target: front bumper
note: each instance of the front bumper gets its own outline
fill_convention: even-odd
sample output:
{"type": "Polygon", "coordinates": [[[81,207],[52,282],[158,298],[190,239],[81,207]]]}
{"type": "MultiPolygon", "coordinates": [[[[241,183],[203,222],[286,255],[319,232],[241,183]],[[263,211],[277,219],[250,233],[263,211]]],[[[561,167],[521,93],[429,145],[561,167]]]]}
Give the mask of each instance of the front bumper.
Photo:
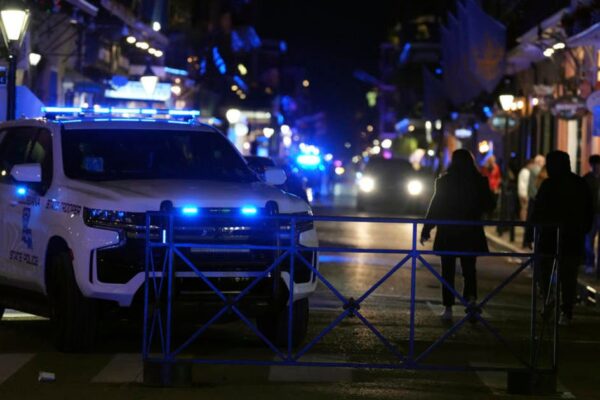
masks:
{"type": "MultiPolygon", "coordinates": [[[[175,255],[173,259],[176,295],[191,298],[208,300],[215,297],[215,293],[194,271],[188,262],[209,279],[212,284],[225,294],[241,293],[254,279],[263,276],[262,280],[246,297],[251,301],[269,301],[290,290],[289,278],[290,256],[285,257],[270,273],[265,274],[289,244],[290,235],[278,227],[274,228],[272,223],[258,222],[252,226],[234,225],[216,221],[217,231],[209,229],[205,226],[175,230],[174,242],[191,244],[177,248],[183,257],[175,255]],[[249,246],[270,246],[276,250],[248,249],[249,246]]],[[[93,297],[116,301],[122,306],[128,307],[144,283],[145,275],[146,244],[144,235],[139,232],[123,232],[121,242],[117,245],[93,250],[90,258],[91,278],[94,291],[93,297]]],[[[294,270],[294,299],[306,297],[316,288],[316,279],[310,268],[306,267],[300,260],[296,258],[294,270]]],[[[317,235],[312,224],[300,226],[297,240],[300,254],[314,266],[318,265],[317,254],[312,251],[303,251],[301,247],[318,247],[317,235]]],[[[166,254],[167,247],[152,248],[149,264],[150,271],[154,270],[157,277],[167,271],[166,254]]]]}

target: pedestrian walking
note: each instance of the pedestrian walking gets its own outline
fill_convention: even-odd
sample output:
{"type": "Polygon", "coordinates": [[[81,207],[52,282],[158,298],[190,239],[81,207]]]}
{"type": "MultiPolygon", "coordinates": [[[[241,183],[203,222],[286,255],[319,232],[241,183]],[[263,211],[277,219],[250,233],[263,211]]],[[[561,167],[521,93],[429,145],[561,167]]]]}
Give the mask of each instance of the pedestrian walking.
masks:
{"type": "Polygon", "coordinates": [[[558,253],[558,261],[559,285],[561,293],[561,312],[559,324],[564,326],[570,324],[573,316],[573,309],[575,301],[578,270],[584,254],[585,235],[590,231],[593,213],[591,193],[584,179],[571,172],[569,155],[561,151],[551,151],[546,158],[546,165],[548,173],[548,177],[541,185],[537,194],[531,219],[533,223],[555,224],[559,230],[559,238],[555,227],[544,226],[540,228],[539,247],[536,251],[540,254],[541,289],[547,306],[549,302],[548,294],[551,284],[551,279],[554,263],[554,254],[558,253]]]}
{"type": "MultiPolygon", "coordinates": [[[[473,221],[481,220],[483,214],[492,210],[494,206],[493,198],[487,179],[481,175],[476,166],[472,154],[463,148],[453,152],[451,163],[447,172],[436,180],[434,193],[430,203],[426,218],[433,220],[450,220],[473,221]]],[[[489,252],[483,226],[453,225],[446,225],[442,224],[437,226],[437,231],[433,247],[435,251],[473,252],[482,253],[489,252]]],[[[463,296],[468,302],[474,302],[477,297],[476,270],[476,256],[459,256],[464,281],[463,296]]],[[[456,262],[457,256],[446,255],[441,256],[442,276],[449,286],[454,288],[456,262]]],[[[442,284],[442,297],[445,308],[441,317],[445,320],[452,320],[452,307],[455,302],[453,293],[442,284]]],[[[420,243],[424,244],[430,238],[430,234],[435,225],[426,223],[421,233],[420,243]]]]}
{"type": "Polygon", "coordinates": [[[485,159],[484,164],[481,168],[480,172],[483,176],[487,178],[490,190],[493,196],[494,204],[497,204],[501,189],[502,181],[502,176],[500,168],[496,162],[495,156],[491,155],[485,159]]]}
{"type": "MultiPolygon", "coordinates": [[[[529,167],[530,171],[528,187],[528,197],[527,220],[530,221],[533,212],[535,200],[537,193],[542,181],[547,177],[547,170],[545,169],[546,159],[543,155],[539,154],[534,157],[534,163],[529,167]],[[543,174],[543,176],[539,175],[543,174]]],[[[523,238],[523,248],[529,249],[533,248],[533,239],[534,234],[532,225],[526,226],[523,238]]]]}
{"type": "Polygon", "coordinates": [[[527,221],[527,211],[529,199],[529,180],[532,168],[534,164],[534,159],[530,159],[520,170],[518,176],[518,183],[519,211],[519,217],[521,221],[527,221]]]}
{"type": "Polygon", "coordinates": [[[586,237],[585,258],[585,274],[593,274],[595,269],[600,265],[600,262],[597,262],[598,258],[595,251],[595,241],[600,232],[600,155],[596,154],[589,157],[589,162],[591,170],[584,177],[592,196],[593,215],[591,229],[586,237]]]}

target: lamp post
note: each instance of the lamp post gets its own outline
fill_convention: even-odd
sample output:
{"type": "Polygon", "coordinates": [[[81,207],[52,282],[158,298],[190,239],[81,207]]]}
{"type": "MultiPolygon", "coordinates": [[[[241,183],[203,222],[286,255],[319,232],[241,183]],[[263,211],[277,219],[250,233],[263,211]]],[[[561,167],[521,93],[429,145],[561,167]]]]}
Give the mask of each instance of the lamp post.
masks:
{"type": "Polygon", "coordinates": [[[505,176],[508,171],[508,165],[510,157],[510,152],[511,142],[509,134],[509,113],[512,108],[514,101],[514,95],[506,93],[499,95],[499,100],[501,107],[505,113],[504,118],[504,169],[505,176]]]}
{"type": "MultiPolygon", "coordinates": [[[[504,133],[503,148],[504,146],[503,155],[504,158],[503,163],[503,172],[504,176],[503,180],[500,207],[500,219],[510,219],[508,204],[509,200],[508,186],[509,164],[511,153],[511,139],[509,131],[510,110],[512,109],[514,101],[514,95],[507,93],[499,94],[499,102],[504,112],[504,133]]],[[[514,227],[510,227],[510,238],[511,242],[514,241],[514,227]]],[[[505,230],[498,225],[497,229],[500,234],[505,230]]]]}
{"type": "Polygon", "coordinates": [[[16,66],[19,49],[24,38],[29,20],[29,11],[21,1],[12,0],[3,2],[0,11],[1,27],[3,39],[8,50],[8,58],[9,66],[8,70],[7,91],[6,120],[15,120],[16,100],[16,66]]]}

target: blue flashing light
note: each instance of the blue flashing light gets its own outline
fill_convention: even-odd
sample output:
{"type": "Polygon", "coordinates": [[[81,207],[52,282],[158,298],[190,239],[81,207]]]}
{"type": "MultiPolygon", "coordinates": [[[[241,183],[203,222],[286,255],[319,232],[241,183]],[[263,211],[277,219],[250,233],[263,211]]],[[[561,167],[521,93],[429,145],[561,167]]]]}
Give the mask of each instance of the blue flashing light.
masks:
{"type": "Polygon", "coordinates": [[[27,188],[22,186],[18,186],[20,187],[17,187],[16,192],[18,196],[25,196],[27,192],[27,188]]]}
{"type": "Polygon", "coordinates": [[[256,215],[258,211],[256,207],[252,206],[245,206],[241,208],[241,213],[246,216],[252,216],[256,215]]]}
{"type": "MultiPolygon", "coordinates": [[[[131,118],[141,117],[152,118],[159,115],[167,115],[177,117],[182,117],[186,119],[200,116],[200,110],[191,110],[152,108],[137,108],[115,107],[105,107],[96,105],[92,108],[68,107],[42,107],[42,112],[57,118],[61,115],[79,114],[91,117],[95,115],[101,116],[108,115],[112,117],[128,118],[128,120],[133,121],[131,118]]],[[[70,119],[61,121],[64,123],[75,122],[75,120],[70,119]]],[[[100,119],[93,119],[96,121],[103,121],[100,119]]],[[[150,121],[150,119],[146,119],[145,121],[150,121]]],[[[113,121],[118,120],[113,118],[113,121]]]]}
{"type": "Polygon", "coordinates": [[[441,75],[443,72],[442,68],[436,68],[435,70],[435,74],[437,75],[441,75]]]}
{"type": "Polygon", "coordinates": [[[141,112],[142,111],[138,108],[121,108],[111,107],[111,113],[114,114],[140,114],[141,112]]]}
{"type": "Polygon", "coordinates": [[[451,114],[450,115],[452,120],[457,120],[459,116],[458,112],[451,112],[451,114]]]}
{"type": "Polygon", "coordinates": [[[94,118],[94,121],[97,122],[106,122],[110,120],[109,118],[94,118]]]}
{"type": "Polygon", "coordinates": [[[168,113],[169,115],[178,116],[199,116],[200,114],[201,113],[197,110],[169,110],[168,113]]]}
{"type": "Polygon", "coordinates": [[[307,168],[314,168],[318,166],[321,162],[321,158],[317,155],[311,154],[300,154],[296,159],[297,163],[302,167],[307,168]]]}
{"type": "Polygon", "coordinates": [[[42,107],[42,112],[45,113],[80,113],[82,112],[82,108],[80,107],[42,107]]]}
{"type": "Polygon", "coordinates": [[[67,120],[61,121],[63,124],[74,123],[82,122],[82,120],[80,119],[75,119],[71,120],[67,120]]]}
{"type": "Polygon", "coordinates": [[[182,209],[182,214],[188,216],[193,216],[198,215],[199,211],[197,207],[195,206],[184,206],[182,209]]]}

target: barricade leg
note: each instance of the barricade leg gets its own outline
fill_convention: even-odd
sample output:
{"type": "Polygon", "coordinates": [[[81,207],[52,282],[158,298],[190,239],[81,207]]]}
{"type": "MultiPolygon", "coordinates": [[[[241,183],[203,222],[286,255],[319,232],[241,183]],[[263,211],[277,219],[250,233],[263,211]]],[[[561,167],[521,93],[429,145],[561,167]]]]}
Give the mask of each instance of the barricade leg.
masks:
{"type": "Polygon", "coordinates": [[[143,366],[143,384],[148,386],[161,387],[184,387],[191,386],[192,382],[192,364],[181,362],[170,362],[163,360],[145,360],[143,366]]]}

